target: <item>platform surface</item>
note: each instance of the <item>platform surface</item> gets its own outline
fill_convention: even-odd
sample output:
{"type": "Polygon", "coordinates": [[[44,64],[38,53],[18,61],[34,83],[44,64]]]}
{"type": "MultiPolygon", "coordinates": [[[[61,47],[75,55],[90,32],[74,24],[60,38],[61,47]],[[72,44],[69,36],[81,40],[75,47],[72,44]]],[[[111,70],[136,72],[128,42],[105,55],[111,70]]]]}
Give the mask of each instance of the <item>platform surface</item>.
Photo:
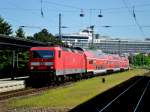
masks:
{"type": "Polygon", "coordinates": [[[12,80],[9,78],[5,78],[7,79],[0,79],[0,93],[5,92],[16,90],[25,88],[25,80],[21,79],[17,80],[19,79],[12,80]]]}

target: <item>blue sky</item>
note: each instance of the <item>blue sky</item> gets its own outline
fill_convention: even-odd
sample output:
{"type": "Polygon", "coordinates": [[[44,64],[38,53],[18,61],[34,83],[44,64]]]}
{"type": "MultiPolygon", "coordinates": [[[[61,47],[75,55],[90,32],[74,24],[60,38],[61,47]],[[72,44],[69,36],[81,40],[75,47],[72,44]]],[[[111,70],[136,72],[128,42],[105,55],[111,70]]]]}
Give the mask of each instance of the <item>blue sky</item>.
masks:
{"type": "Polygon", "coordinates": [[[82,29],[91,25],[95,25],[95,32],[105,36],[109,36],[113,38],[131,39],[135,39],[142,40],[147,37],[150,37],[150,1],[148,0],[42,0],[42,8],[44,15],[44,17],[42,17],[41,12],[41,0],[1,0],[0,3],[0,16],[1,16],[13,26],[13,30],[15,31],[18,27],[22,25],[29,26],[34,26],[31,28],[24,28],[26,35],[31,35],[39,31],[43,28],[47,28],[52,34],[57,34],[58,32],[58,16],[60,12],[62,15],[62,24],[63,26],[67,26],[68,28],[62,30],[63,33],[70,33],[79,32],[81,28],[82,29]],[[99,13],[101,9],[102,18],[98,18],[97,16],[99,13]],[[80,17],[81,9],[83,9],[84,17],[80,17]],[[133,16],[133,6],[134,8],[134,14],[135,12],[136,22],[133,16]],[[112,26],[108,28],[102,26],[112,26]]]}

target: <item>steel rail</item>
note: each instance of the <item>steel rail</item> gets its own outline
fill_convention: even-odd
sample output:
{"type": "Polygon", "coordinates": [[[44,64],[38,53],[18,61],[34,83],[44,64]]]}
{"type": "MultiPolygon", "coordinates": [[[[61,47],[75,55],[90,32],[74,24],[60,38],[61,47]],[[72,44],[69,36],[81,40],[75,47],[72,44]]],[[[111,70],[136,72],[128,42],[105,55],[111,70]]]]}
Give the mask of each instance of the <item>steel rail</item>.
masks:
{"type": "Polygon", "coordinates": [[[97,108],[98,112],[102,112],[103,111],[108,107],[121,96],[131,88],[141,80],[143,79],[143,77],[139,79],[137,81],[131,85],[125,90],[121,93],[115,98],[111,101],[104,107],[100,110],[98,109],[97,108]]]}
{"type": "Polygon", "coordinates": [[[149,80],[141,96],[134,110],[134,112],[136,112],[140,104],[140,102],[141,102],[144,95],[149,85],[150,81],[150,80],[149,80]]]}

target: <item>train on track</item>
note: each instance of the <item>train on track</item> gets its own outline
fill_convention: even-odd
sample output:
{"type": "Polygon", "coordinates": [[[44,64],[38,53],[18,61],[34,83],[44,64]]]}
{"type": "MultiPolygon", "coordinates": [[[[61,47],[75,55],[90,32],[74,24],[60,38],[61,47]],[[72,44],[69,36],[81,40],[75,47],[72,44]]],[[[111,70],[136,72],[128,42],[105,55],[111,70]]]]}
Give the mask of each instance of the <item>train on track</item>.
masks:
{"type": "Polygon", "coordinates": [[[129,69],[129,62],[128,58],[119,56],[120,55],[109,54],[105,54],[103,53],[99,50],[87,50],[79,48],[71,48],[56,46],[50,47],[32,47],[30,50],[29,63],[30,77],[34,79],[42,79],[42,80],[51,82],[56,81],[63,81],[67,78],[78,79],[78,78],[89,77],[94,76],[98,74],[112,72],[127,70],[129,69]]]}

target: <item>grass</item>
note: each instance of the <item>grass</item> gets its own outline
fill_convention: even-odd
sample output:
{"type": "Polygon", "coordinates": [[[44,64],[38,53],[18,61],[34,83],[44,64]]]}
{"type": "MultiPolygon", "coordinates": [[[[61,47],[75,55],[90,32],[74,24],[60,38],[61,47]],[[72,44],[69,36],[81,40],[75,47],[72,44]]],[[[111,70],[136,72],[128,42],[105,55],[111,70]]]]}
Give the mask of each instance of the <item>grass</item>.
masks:
{"type": "Polygon", "coordinates": [[[71,108],[80,104],[103,92],[110,88],[134,76],[140,75],[146,72],[146,70],[142,69],[133,69],[135,70],[130,70],[125,72],[117,73],[113,73],[112,75],[108,75],[104,76],[96,77],[86,80],[79,81],[70,85],[68,85],[64,87],[59,87],[45,92],[39,95],[33,96],[28,97],[14,100],[12,100],[9,102],[9,106],[14,107],[36,107],[40,108],[42,107],[61,108],[71,108]],[[102,83],[102,78],[105,78],[106,82],[104,83],[102,83]]]}

